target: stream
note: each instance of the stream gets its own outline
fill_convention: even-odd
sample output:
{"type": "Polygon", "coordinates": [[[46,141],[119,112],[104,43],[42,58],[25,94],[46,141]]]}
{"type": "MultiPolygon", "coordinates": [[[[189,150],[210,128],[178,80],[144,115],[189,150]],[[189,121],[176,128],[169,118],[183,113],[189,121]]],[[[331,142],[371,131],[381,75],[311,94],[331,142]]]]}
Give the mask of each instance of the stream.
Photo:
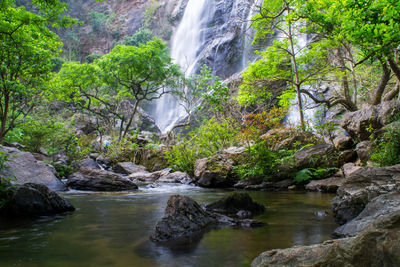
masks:
{"type": "Polygon", "coordinates": [[[7,221],[0,219],[0,266],[151,266],[248,266],[259,253],[271,249],[318,243],[328,239],[336,226],[332,217],[324,212],[330,209],[329,204],[334,195],[308,192],[248,192],[254,200],[265,205],[267,209],[265,213],[254,218],[269,224],[268,226],[252,229],[221,228],[205,233],[201,239],[194,240],[189,244],[170,246],[161,245],[151,242],[148,238],[152,232],[156,223],[163,215],[167,200],[173,194],[188,195],[200,203],[213,202],[231,193],[227,190],[213,190],[183,185],[165,185],[156,188],[142,187],[137,191],[110,193],[71,191],[62,194],[78,209],[73,213],[55,216],[38,218],[34,222],[29,220],[7,221]]]}

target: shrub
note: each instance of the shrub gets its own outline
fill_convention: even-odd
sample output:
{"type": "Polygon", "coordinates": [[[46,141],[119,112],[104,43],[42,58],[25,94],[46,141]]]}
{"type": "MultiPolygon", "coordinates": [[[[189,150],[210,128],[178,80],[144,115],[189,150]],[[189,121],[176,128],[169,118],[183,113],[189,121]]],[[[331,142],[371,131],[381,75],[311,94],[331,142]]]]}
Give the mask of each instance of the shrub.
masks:
{"type": "Polygon", "coordinates": [[[17,142],[26,146],[27,150],[33,152],[39,152],[40,148],[45,148],[47,152],[51,154],[63,149],[68,140],[70,139],[73,134],[72,130],[67,128],[65,124],[57,121],[48,114],[39,114],[36,116],[27,116],[24,121],[19,127],[14,129],[8,133],[5,140],[9,142],[17,142]]]}
{"type": "Polygon", "coordinates": [[[135,142],[135,138],[132,139],[124,138],[123,139],[119,141],[115,139],[106,147],[105,156],[115,162],[128,161],[136,162],[135,161],[135,159],[139,145],[135,142]]]}
{"type": "Polygon", "coordinates": [[[380,137],[374,139],[375,147],[372,152],[371,159],[372,161],[377,163],[377,165],[381,167],[384,166],[389,166],[394,165],[400,163],[400,128],[397,123],[391,127],[388,127],[387,131],[380,137]]]}
{"type": "Polygon", "coordinates": [[[220,150],[236,145],[237,143],[236,137],[239,132],[239,128],[236,124],[233,119],[228,118],[219,122],[213,117],[198,128],[192,131],[186,136],[178,136],[177,140],[177,144],[169,148],[169,149],[166,153],[166,157],[171,167],[176,170],[184,171],[192,175],[194,171],[194,164],[197,159],[208,157],[220,150]]]}
{"type": "Polygon", "coordinates": [[[311,168],[307,168],[302,170],[301,170],[296,173],[293,179],[294,182],[298,184],[306,182],[310,180],[318,180],[327,178],[331,176],[339,170],[336,168],[317,168],[319,169],[311,168]]]}

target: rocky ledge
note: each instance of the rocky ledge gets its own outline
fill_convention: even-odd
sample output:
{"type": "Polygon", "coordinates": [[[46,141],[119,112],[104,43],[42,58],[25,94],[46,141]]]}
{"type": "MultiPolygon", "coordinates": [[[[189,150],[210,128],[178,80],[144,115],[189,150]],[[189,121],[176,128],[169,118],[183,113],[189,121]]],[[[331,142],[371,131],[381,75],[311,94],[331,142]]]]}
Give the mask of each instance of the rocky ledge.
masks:
{"type": "Polygon", "coordinates": [[[129,179],[112,172],[90,167],[85,168],[81,168],[78,172],[73,173],[69,178],[67,185],[71,188],[79,190],[100,191],[114,191],[133,190],[138,189],[137,185],[129,179]]]}
{"type": "Polygon", "coordinates": [[[314,266],[312,267],[333,266],[371,267],[378,266],[400,266],[400,246],[398,241],[400,240],[400,210],[380,217],[359,234],[355,237],[327,241],[322,244],[307,246],[301,246],[285,249],[280,249],[267,251],[261,254],[252,262],[251,267],[257,267],[268,266],[272,267],[285,266],[314,266]]]}
{"type": "Polygon", "coordinates": [[[157,242],[163,242],[176,240],[186,238],[195,237],[212,228],[224,226],[232,226],[249,228],[262,226],[266,224],[260,222],[248,219],[237,219],[213,212],[208,211],[204,209],[195,201],[189,197],[178,195],[172,195],[168,201],[164,216],[156,225],[154,233],[150,237],[151,240],[157,242]]]}

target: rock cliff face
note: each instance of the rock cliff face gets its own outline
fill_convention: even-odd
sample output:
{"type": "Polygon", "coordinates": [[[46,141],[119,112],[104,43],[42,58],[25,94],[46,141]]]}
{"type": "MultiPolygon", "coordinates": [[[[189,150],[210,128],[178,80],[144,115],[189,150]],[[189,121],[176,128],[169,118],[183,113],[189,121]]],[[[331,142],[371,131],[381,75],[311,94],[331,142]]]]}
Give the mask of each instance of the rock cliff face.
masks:
{"type": "MultiPolygon", "coordinates": [[[[68,41],[71,34],[78,35],[82,57],[92,54],[103,54],[109,52],[115,44],[125,36],[130,36],[143,27],[149,28],[154,34],[168,42],[170,41],[178,26],[181,21],[189,0],[154,0],[150,1],[142,0],[110,0],[102,2],[96,2],[92,0],[79,0],[77,1],[69,1],[69,14],[85,22],[84,26],[79,28],[79,34],[75,29],[74,33],[60,33],[67,42],[66,49],[68,51],[69,45],[73,46],[73,42],[68,41]],[[92,12],[105,14],[107,23],[103,32],[95,32],[94,19],[90,17],[92,12]]],[[[208,20],[202,26],[203,35],[199,51],[196,51],[198,58],[197,71],[201,65],[205,64],[212,68],[217,75],[226,78],[240,70],[249,57],[243,57],[243,52],[246,48],[246,42],[249,43],[250,38],[246,38],[246,33],[250,33],[248,22],[255,10],[254,4],[255,0],[223,0],[219,1],[211,0],[205,0],[204,8],[201,12],[203,17],[207,16],[208,20]]]]}

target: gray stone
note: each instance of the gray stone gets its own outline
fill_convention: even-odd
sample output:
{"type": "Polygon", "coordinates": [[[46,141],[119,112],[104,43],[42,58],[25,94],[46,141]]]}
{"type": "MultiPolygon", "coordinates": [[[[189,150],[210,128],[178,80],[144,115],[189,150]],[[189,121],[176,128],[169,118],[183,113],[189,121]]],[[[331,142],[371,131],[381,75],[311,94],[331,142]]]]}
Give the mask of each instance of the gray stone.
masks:
{"type": "Polygon", "coordinates": [[[164,216],[156,225],[154,233],[151,235],[150,239],[156,242],[162,242],[181,239],[198,235],[214,227],[221,226],[257,227],[265,225],[266,224],[251,220],[243,220],[235,219],[219,214],[210,212],[205,210],[195,201],[189,197],[177,195],[174,195],[169,198],[164,216]]]}
{"type": "Polygon", "coordinates": [[[49,189],[45,185],[30,183],[19,185],[12,189],[12,194],[9,200],[6,205],[1,211],[10,216],[18,216],[23,217],[49,215],[70,211],[74,211],[75,209],[70,203],[70,202],[49,189]]]}
{"type": "Polygon", "coordinates": [[[313,191],[331,193],[336,193],[337,189],[343,184],[344,180],[343,176],[340,171],[340,173],[332,177],[326,179],[320,180],[314,180],[309,183],[305,186],[305,189],[309,191],[313,191]]]}
{"type": "Polygon", "coordinates": [[[382,195],[375,198],[368,203],[364,209],[357,217],[336,229],[333,234],[336,237],[346,237],[355,236],[370,225],[370,224],[380,216],[392,213],[396,211],[400,211],[400,192],[394,192],[382,195]]]}
{"type": "Polygon", "coordinates": [[[51,168],[48,167],[45,163],[36,160],[32,154],[28,152],[22,152],[15,148],[0,146],[0,150],[4,152],[8,155],[7,168],[4,170],[0,171],[0,174],[5,178],[11,178],[12,183],[16,184],[33,183],[46,185],[46,186],[55,191],[63,191],[67,189],[64,183],[61,182],[54,174],[51,168]]]}
{"type": "Polygon", "coordinates": [[[178,171],[178,172],[169,173],[165,175],[162,175],[157,181],[157,182],[166,183],[175,183],[190,184],[194,182],[193,180],[187,173],[181,172],[178,171]]]}
{"type": "Polygon", "coordinates": [[[224,214],[232,216],[240,212],[242,218],[245,211],[249,217],[254,216],[262,213],[266,210],[264,206],[253,201],[253,200],[248,193],[240,193],[236,192],[218,201],[211,203],[206,206],[206,210],[210,211],[224,214]]]}
{"type": "Polygon", "coordinates": [[[127,178],[121,176],[112,172],[107,171],[95,168],[87,167],[81,169],[77,172],[73,173],[69,178],[67,185],[72,188],[78,190],[101,191],[118,191],[131,190],[138,189],[137,185],[127,178]]]}
{"type": "Polygon", "coordinates": [[[325,167],[337,167],[340,163],[337,159],[337,152],[335,148],[331,145],[327,144],[319,144],[315,145],[306,147],[295,153],[294,158],[294,168],[298,169],[311,168],[316,168],[324,166],[325,167]]]}
{"type": "Polygon", "coordinates": [[[393,191],[400,190],[400,164],[388,167],[372,167],[354,168],[350,174],[345,175],[345,181],[342,186],[340,186],[337,192],[337,196],[333,199],[331,204],[336,222],[342,225],[358,216],[369,202],[376,197],[393,191]]]}
{"type": "Polygon", "coordinates": [[[374,106],[370,106],[366,108],[353,112],[346,113],[342,118],[341,125],[354,140],[362,140],[360,141],[368,140],[371,133],[370,128],[376,130],[381,128],[389,123],[392,117],[400,112],[400,103],[396,101],[388,101],[374,106]]]}
{"type": "Polygon", "coordinates": [[[342,135],[337,135],[333,140],[334,146],[335,144],[336,149],[340,150],[347,149],[351,148],[354,144],[354,143],[351,137],[350,136],[342,135]]]}
{"type": "Polygon", "coordinates": [[[370,141],[363,141],[359,143],[358,143],[356,147],[356,151],[359,159],[362,163],[366,163],[370,158],[372,153],[373,143],[370,141]]]}
{"type": "Polygon", "coordinates": [[[387,215],[381,216],[373,223],[358,235],[354,237],[326,241],[322,244],[307,246],[301,246],[285,249],[277,249],[264,252],[254,259],[251,265],[253,267],[264,267],[262,266],[277,267],[287,266],[293,267],[297,266],[324,267],[329,267],[350,266],[355,267],[400,266],[400,230],[400,212],[394,212],[387,215]]]}
{"type": "Polygon", "coordinates": [[[138,172],[147,172],[147,170],[144,166],[133,164],[135,163],[129,162],[117,162],[113,167],[113,171],[117,173],[129,175],[138,172]]]}

